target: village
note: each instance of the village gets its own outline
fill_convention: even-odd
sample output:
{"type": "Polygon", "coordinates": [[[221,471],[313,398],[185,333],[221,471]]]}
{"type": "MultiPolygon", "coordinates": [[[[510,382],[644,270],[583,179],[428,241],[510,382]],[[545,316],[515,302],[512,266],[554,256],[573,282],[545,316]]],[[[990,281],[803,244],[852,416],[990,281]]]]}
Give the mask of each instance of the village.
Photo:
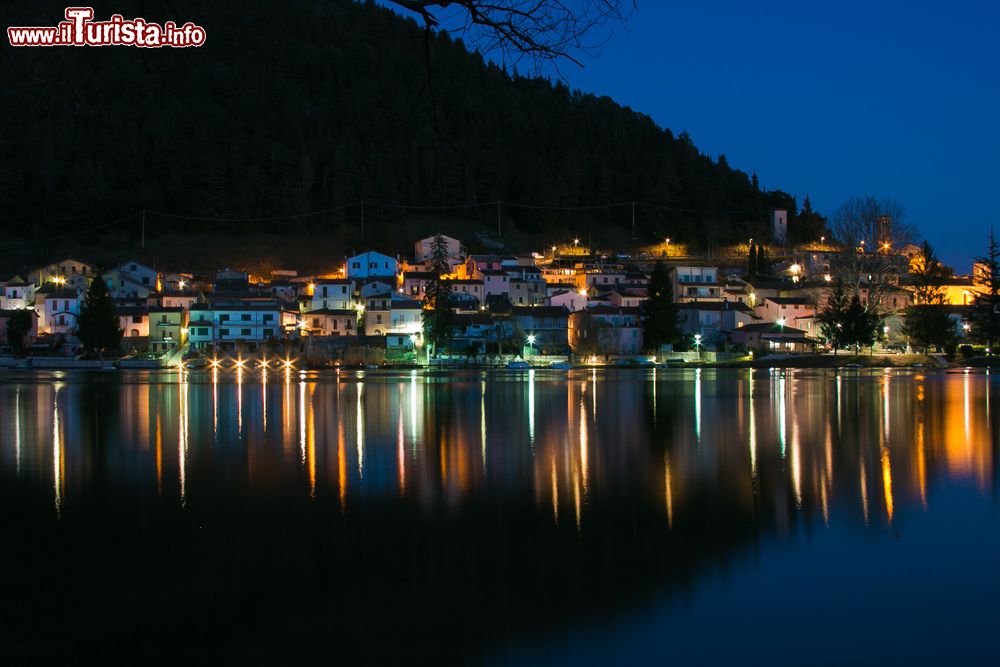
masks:
{"type": "MultiPolygon", "coordinates": [[[[373,365],[475,363],[550,364],[579,363],[642,364],[691,361],[718,361],[756,355],[819,353],[832,349],[818,322],[831,290],[833,264],[844,249],[827,241],[796,247],[786,245],[787,224],[784,210],[771,210],[770,267],[763,275],[748,275],[746,259],[737,252],[728,257],[695,256],[667,239],[658,247],[634,255],[602,254],[584,246],[578,239],[531,254],[467,254],[461,240],[438,234],[416,241],[412,257],[392,256],[371,249],[343,259],[322,275],[301,275],[292,268],[257,277],[237,268],[222,268],[213,275],[199,275],[174,266],[168,270],[129,260],[105,271],[72,257],[0,282],[0,354],[12,359],[7,322],[17,310],[29,310],[32,319],[22,346],[36,367],[49,362],[60,368],[82,353],[76,334],[84,294],[91,280],[104,280],[115,303],[122,336],[120,358],[137,366],[160,367],[243,364],[242,359],[295,359],[300,366],[321,367],[334,363],[373,365]],[[658,261],[667,268],[680,336],[676,344],[652,346],[644,339],[644,309],[651,275],[658,261]],[[427,286],[439,278],[448,287],[448,344],[432,351],[424,336],[427,286]],[[446,249],[447,273],[434,272],[434,243],[446,249]]],[[[884,260],[897,268],[893,281],[879,295],[886,312],[875,347],[882,353],[910,352],[902,314],[914,300],[908,277],[919,247],[892,248],[876,239],[884,260]]],[[[976,292],[972,275],[953,275],[943,282],[941,305],[951,320],[957,341],[967,337],[969,311],[976,292]]],[[[863,242],[853,252],[866,253],[863,242]]]]}

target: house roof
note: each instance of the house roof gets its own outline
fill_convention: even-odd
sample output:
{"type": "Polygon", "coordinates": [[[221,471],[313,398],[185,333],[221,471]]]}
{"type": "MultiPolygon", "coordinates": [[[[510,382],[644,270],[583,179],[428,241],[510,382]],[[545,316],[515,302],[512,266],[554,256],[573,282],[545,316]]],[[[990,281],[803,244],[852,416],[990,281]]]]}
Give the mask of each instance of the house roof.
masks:
{"type": "Polygon", "coordinates": [[[341,309],[319,308],[306,312],[305,315],[324,315],[328,316],[353,317],[357,316],[356,310],[345,309],[341,309]]]}
{"type": "Polygon", "coordinates": [[[811,303],[807,297],[789,297],[767,296],[768,297],[763,297],[764,299],[780,305],[806,305],[815,306],[815,304],[811,303]]]}
{"type": "Polygon", "coordinates": [[[695,301],[693,302],[683,302],[677,304],[678,310],[717,311],[737,311],[752,315],[754,311],[745,304],[741,302],[713,301],[695,301]]]}
{"type": "Polygon", "coordinates": [[[593,305],[583,311],[577,311],[579,314],[585,312],[595,314],[608,314],[639,315],[642,311],[636,307],[620,307],[608,305],[593,305]]]}
{"type": "Polygon", "coordinates": [[[33,309],[29,308],[27,309],[0,309],[0,317],[9,317],[19,312],[25,311],[30,313],[37,318],[39,317],[38,313],[33,309]]]}
{"type": "Polygon", "coordinates": [[[766,322],[746,325],[735,330],[735,332],[752,333],[759,333],[763,335],[776,336],[805,337],[806,333],[805,331],[785,325],[780,325],[775,322],[766,322]]]}
{"type": "Polygon", "coordinates": [[[62,288],[49,291],[36,290],[36,293],[41,292],[44,294],[46,299],[76,299],[79,297],[79,293],[75,290],[66,288],[62,288]]]}
{"type": "Polygon", "coordinates": [[[569,312],[564,306],[515,306],[512,311],[513,317],[527,317],[550,318],[558,317],[565,318],[569,317],[569,312]]]}

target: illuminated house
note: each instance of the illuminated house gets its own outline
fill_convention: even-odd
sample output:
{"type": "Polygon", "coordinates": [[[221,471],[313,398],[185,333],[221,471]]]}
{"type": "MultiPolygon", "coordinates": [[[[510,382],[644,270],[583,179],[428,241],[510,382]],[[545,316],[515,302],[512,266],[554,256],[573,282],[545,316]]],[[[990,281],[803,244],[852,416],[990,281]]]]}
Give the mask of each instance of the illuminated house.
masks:
{"type": "Polygon", "coordinates": [[[346,279],[323,279],[315,281],[308,310],[313,311],[322,309],[337,310],[348,310],[354,308],[353,281],[346,279]]]}
{"type": "Polygon", "coordinates": [[[159,274],[155,269],[134,261],[130,261],[122,264],[102,275],[113,297],[117,299],[134,298],[147,298],[149,294],[158,290],[159,286],[159,274]]]}
{"type": "MultiPolygon", "coordinates": [[[[247,349],[258,349],[260,345],[271,339],[283,339],[289,329],[294,329],[298,321],[295,313],[284,312],[277,301],[250,302],[232,301],[207,304],[195,304],[191,307],[188,325],[191,346],[199,349],[212,348],[227,350],[234,350],[241,346],[247,349]]],[[[151,316],[155,322],[154,314],[151,309],[151,316]]]]}
{"type": "Polygon", "coordinates": [[[568,325],[569,311],[561,306],[537,306],[533,307],[514,307],[511,316],[515,324],[524,334],[534,336],[533,348],[548,353],[563,353],[567,351],[568,343],[568,325]]]}
{"type": "Polygon", "coordinates": [[[34,293],[35,287],[33,283],[26,282],[19,277],[15,277],[4,285],[0,294],[0,309],[7,310],[11,310],[24,309],[32,307],[34,303],[34,293]]]}
{"type": "Polygon", "coordinates": [[[678,324],[681,331],[693,335],[700,335],[705,344],[718,344],[726,342],[733,331],[754,323],[755,318],[751,308],[739,302],[721,301],[694,301],[678,304],[678,324]]]}
{"type": "Polygon", "coordinates": [[[39,287],[49,283],[56,283],[62,286],[80,291],[84,291],[89,285],[90,280],[97,274],[94,266],[72,259],[67,259],[33,270],[27,276],[27,281],[39,287]]]}
{"type": "Polygon", "coordinates": [[[750,324],[735,330],[731,333],[732,343],[744,345],[747,349],[774,352],[805,352],[811,350],[814,342],[807,340],[805,331],[788,326],[782,326],[773,322],[750,324]]]}
{"type": "Polygon", "coordinates": [[[364,279],[374,277],[385,277],[394,278],[398,271],[398,263],[396,259],[387,255],[372,250],[347,259],[347,277],[354,279],[364,279]]]}
{"type": "Polygon", "coordinates": [[[568,333],[568,343],[576,354],[629,355],[638,354],[643,351],[644,343],[640,309],[634,308],[620,308],[601,305],[574,312],[569,315],[568,333]]]}
{"type": "Polygon", "coordinates": [[[80,311],[80,297],[78,292],[74,289],[54,287],[51,283],[35,291],[35,309],[38,313],[41,326],[41,332],[51,334],[69,334],[75,332],[80,311]]]}
{"type": "Polygon", "coordinates": [[[357,336],[357,328],[358,312],[353,309],[337,309],[321,308],[302,314],[301,321],[305,324],[304,331],[308,336],[357,336]]]}
{"type": "MultiPolygon", "coordinates": [[[[414,258],[416,263],[423,263],[432,259],[433,255],[433,246],[437,235],[418,240],[415,244],[415,249],[414,258]]],[[[459,240],[445,235],[441,235],[445,243],[447,250],[447,257],[458,259],[463,255],[461,243],[459,240]]]]}
{"type": "MultiPolygon", "coordinates": [[[[11,342],[8,339],[8,325],[11,317],[17,316],[18,311],[27,310],[23,308],[17,309],[4,309],[0,310],[0,345],[9,346],[11,342]]],[[[30,320],[30,326],[25,336],[23,343],[27,345],[33,344],[37,338],[38,332],[38,315],[34,310],[28,309],[30,320]]]]}
{"type": "Polygon", "coordinates": [[[674,287],[674,297],[677,302],[700,300],[723,300],[723,287],[718,281],[718,267],[696,266],[675,266],[670,269],[669,274],[674,287]]]}
{"type": "Polygon", "coordinates": [[[189,315],[187,310],[181,307],[167,307],[157,306],[149,309],[149,351],[153,353],[166,353],[177,349],[186,344],[188,339],[188,330],[187,326],[189,315]]]}
{"type": "Polygon", "coordinates": [[[118,306],[117,311],[119,319],[119,325],[123,332],[124,338],[137,338],[148,337],[149,333],[149,312],[148,308],[139,306],[118,306]]]}

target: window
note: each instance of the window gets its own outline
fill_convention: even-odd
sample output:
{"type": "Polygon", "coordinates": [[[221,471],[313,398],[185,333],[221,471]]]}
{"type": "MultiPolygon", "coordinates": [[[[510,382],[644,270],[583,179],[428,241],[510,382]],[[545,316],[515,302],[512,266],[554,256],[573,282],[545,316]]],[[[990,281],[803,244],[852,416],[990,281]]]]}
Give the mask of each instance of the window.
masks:
{"type": "Polygon", "coordinates": [[[265,323],[270,323],[274,321],[274,314],[272,313],[265,313],[262,317],[262,321],[265,323]]]}
{"type": "Polygon", "coordinates": [[[229,332],[230,333],[228,328],[223,328],[219,330],[219,335],[222,336],[229,336],[229,332]]]}
{"type": "Polygon", "coordinates": [[[337,330],[338,326],[338,321],[337,319],[333,319],[332,322],[332,327],[330,327],[334,330],[337,330]]]}
{"type": "Polygon", "coordinates": [[[251,334],[251,329],[243,328],[245,329],[241,329],[241,336],[250,336],[251,334]]]}
{"type": "Polygon", "coordinates": [[[205,327],[201,327],[197,329],[197,331],[198,335],[203,336],[207,336],[208,334],[208,329],[205,327]]]}
{"type": "Polygon", "coordinates": [[[251,320],[251,315],[248,313],[245,313],[241,314],[241,321],[242,321],[246,322],[251,320]]]}
{"type": "Polygon", "coordinates": [[[262,334],[264,338],[269,338],[273,336],[273,329],[269,328],[265,328],[264,330],[263,328],[262,334]]]}
{"type": "Polygon", "coordinates": [[[60,325],[64,325],[65,323],[65,317],[64,315],[60,315],[59,318],[59,323],[60,325]]]}
{"type": "Polygon", "coordinates": [[[137,265],[135,264],[131,264],[130,267],[130,271],[134,271],[133,272],[137,270],[137,265]]]}
{"type": "Polygon", "coordinates": [[[355,269],[359,269],[360,267],[360,262],[352,262],[352,268],[355,269]]]}
{"type": "Polygon", "coordinates": [[[132,320],[133,323],[141,323],[142,321],[142,316],[140,315],[133,315],[132,320]]]}
{"type": "Polygon", "coordinates": [[[70,306],[69,305],[69,301],[67,300],[65,301],[64,302],[64,310],[66,310],[68,311],[70,306]]]}
{"type": "Polygon", "coordinates": [[[228,322],[230,318],[229,314],[225,313],[223,313],[219,315],[219,321],[222,322],[228,322]]]}
{"type": "Polygon", "coordinates": [[[376,316],[376,324],[381,324],[382,322],[382,315],[379,313],[377,313],[376,316]]]}
{"type": "Polygon", "coordinates": [[[149,278],[148,276],[144,276],[143,278],[142,276],[142,284],[145,285],[149,285],[149,278]]]}
{"type": "Polygon", "coordinates": [[[345,328],[348,329],[352,329],[353,325],[352,320],[349,319],[345,321],[345,328]]]}

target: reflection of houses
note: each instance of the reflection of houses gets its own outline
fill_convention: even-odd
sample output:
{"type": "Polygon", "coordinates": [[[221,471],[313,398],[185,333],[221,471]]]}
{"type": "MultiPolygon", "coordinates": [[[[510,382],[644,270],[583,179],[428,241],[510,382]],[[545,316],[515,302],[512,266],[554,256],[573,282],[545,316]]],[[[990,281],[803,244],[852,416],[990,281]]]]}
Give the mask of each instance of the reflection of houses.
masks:
{"type": "Polygon", "coordinates": [[[773,322],[750,324],[732,331],[731,337],[734,344],[740,344],[752,350],[765,350],[773,352],[806,352],[812,348],[812,342],[807,340],[805,331],[788,326],[782,326],[773,322]]]}

